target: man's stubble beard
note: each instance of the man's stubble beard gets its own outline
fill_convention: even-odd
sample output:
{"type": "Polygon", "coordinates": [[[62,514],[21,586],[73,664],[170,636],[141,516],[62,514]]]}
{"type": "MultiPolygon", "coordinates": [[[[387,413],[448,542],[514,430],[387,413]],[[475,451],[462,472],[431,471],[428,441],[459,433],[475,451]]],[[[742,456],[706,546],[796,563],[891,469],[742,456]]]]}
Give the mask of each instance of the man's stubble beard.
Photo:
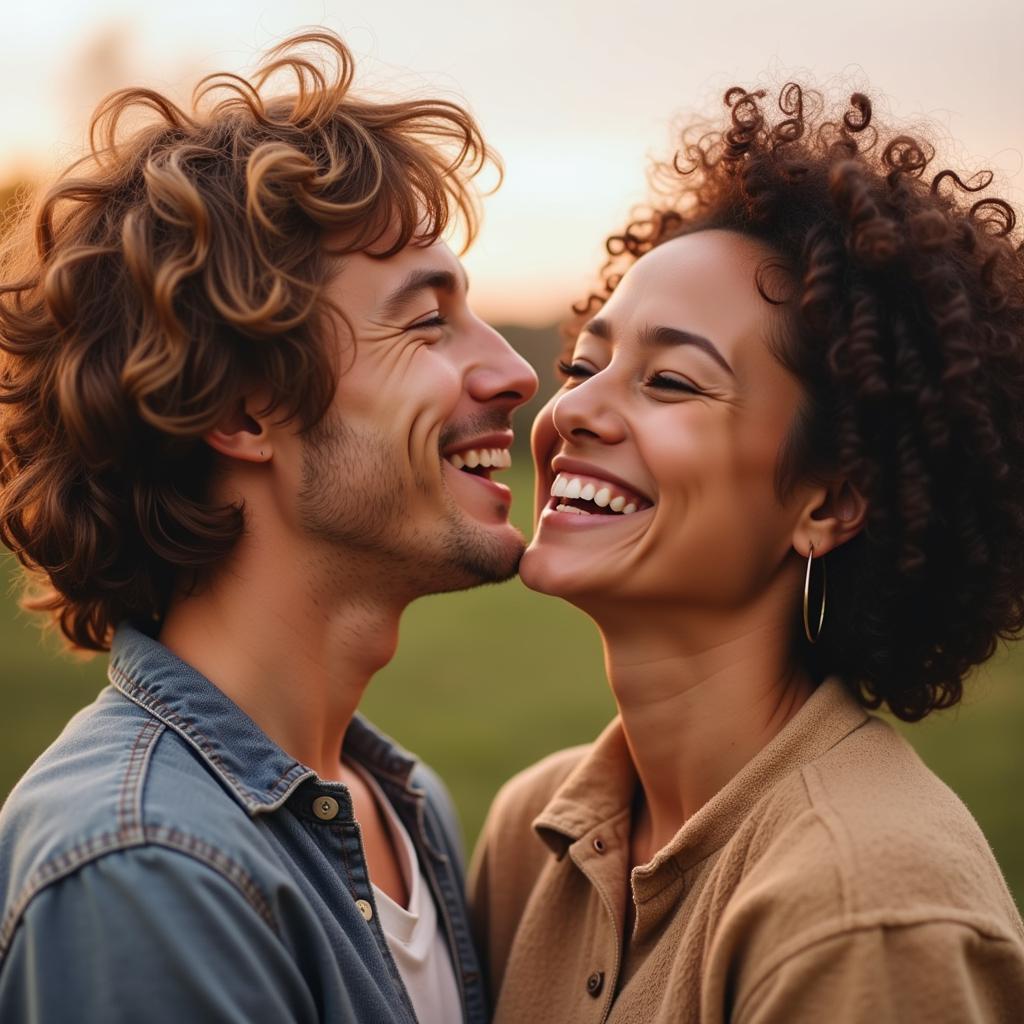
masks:
{"type": "Polygon", "coordinates": [[[303,463],[298,505],[300,523],[305,531],[338,547],[378,560],[384,573],[392,580],[400,573],[402,588],[417,594],[439,593],[507,580],[515,575],[524,547],[521,539],[514,544],[496,537],[462,511],[449,492],[445,490],[443,511],[438,515],[434,529],[411,528],[406,518],[407,504],[430,492],[426,481],[414,481],[415,492],[407,493],[405,487],[388,486],[396,479],[386,471],[396,458],[384,435],[370,430],[358,430],[328,415],[303,438],[303,463]]]}

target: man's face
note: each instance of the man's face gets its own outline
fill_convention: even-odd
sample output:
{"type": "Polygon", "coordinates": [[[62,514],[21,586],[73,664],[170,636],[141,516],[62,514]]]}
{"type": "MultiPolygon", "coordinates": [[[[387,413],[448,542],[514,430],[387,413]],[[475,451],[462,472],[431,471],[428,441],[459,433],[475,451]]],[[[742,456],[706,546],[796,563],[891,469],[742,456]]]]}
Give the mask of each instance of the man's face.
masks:
{"type": "Polygon", "coordinates": [[[333,404],[324,419],[302,438],[296,526],[309,538],[360,556],[367,565],[384,567],[398,585],[414,594],[454,589],[513,576],[523,550],[523,538],[507,519],[512,497],[507,487],[490,479],[494,472],[510,465],[511,413],[537,391],[536,374],[500,335],[480,320],[467,305],[465,270],[444,243],[427,246],[410,246],[386,261],[359,254],[346,257],[329,288],[330,298],[342,309],[349,324],[335,322],[336,336],[326,340],[340,349],[338,384],[333,404]]]}

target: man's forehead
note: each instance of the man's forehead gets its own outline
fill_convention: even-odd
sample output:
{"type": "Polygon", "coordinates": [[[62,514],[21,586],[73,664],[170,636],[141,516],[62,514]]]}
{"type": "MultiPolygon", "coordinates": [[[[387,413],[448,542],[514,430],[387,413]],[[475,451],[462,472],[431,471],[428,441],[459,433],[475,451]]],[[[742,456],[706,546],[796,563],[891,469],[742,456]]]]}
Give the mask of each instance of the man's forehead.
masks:
{"type": "Polygon", "coordinates": [[[429,290],[455,292],[468,290],[468,277],[460,261],[445,243],[439,241],[429,245],[409,245],[393,256],[382,260],[364,252],[352,253],[340,260],[337,279],[338,297],[352,312],[362,312],[377,318],[383,314],[392,314],[418,293],[429,290]]]}

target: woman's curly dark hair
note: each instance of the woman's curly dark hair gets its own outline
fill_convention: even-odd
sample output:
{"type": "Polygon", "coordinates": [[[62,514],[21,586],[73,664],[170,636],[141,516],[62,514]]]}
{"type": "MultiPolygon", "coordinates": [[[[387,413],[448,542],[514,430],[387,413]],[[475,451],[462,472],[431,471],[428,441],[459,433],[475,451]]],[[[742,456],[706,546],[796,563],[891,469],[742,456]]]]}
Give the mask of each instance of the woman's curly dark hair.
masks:
{"type": "Polygon", "coordinates": [[[601,288],[573,311],[586,316],[607,299],[630,264],[670,238],[710,228],[736,231],[766,243],[776,254],[757,271],[757,286],[766,300],[784,306],[791,327],[772,348],[806,390],[778,463],[776,487],[782,495],[799,480],[844,476],[868,499],[867,526],[857,537],[828,555],[828,618],[817,646],[800,643],[813,675],[839,674],[869,708],[886,704],[901,719],[914,720],[960,701],[965,673],[992,655],[1000,639],[1014,638],[1024,627],[1024,262],[1010,203],[984,193],[993,179],[988,171],[966,179],[950,169],[933,170],[935,148],[920,136],[890,132],[877,125],[869,98],[858,92],[834,115],[821,94],[789,82],[771,102],[765,91],[727,90],[727,125],[717,130],[705,120],[687,128],[673,160],[654,166],[653,199],[622,232],[610,237],[601,288]]]}

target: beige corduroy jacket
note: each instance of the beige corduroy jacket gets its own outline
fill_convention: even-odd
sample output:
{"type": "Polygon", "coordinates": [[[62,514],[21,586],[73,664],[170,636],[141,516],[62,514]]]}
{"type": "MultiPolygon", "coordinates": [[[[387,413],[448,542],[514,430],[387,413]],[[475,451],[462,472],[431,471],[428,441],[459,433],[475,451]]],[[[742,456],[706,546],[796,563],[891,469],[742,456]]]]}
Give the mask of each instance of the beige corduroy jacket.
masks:
{"type": "Polygon", "coordinates": [[[555,754],[510,781],[496,798],[475,855],[470,884],[475,923],[496,1005],[495,1024],[658,1024],[778,1024],[1024,1022],[1024,927],[985,839],[969,812],[889,725],[863,711],[837,680],[826,680],[773,741],[687,823],[650,864],[627,870],[630,811],[636,778],[618,719],[590,746],[555,754]],[[636,924],[624,953],[621,933],[630,879],[636,924]]]}

